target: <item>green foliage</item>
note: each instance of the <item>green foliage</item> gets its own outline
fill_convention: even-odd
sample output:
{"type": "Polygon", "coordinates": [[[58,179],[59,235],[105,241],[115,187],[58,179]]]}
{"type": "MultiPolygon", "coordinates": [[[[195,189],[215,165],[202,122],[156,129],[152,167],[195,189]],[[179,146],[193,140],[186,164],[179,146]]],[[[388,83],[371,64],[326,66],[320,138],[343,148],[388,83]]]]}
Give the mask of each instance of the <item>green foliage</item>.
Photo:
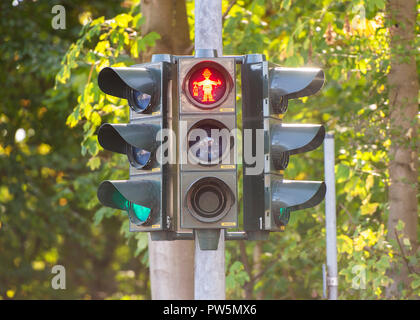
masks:
{"type": "MultiPolygon", "coordinates": [[[[118,164],[123,163],[121,155],[113,155],[109,159],[109,153],[100,154],[101,149],[96,134],[97,128],[104,122],[119,123],[128,121],[128,106],[126,100],[103,94],[98,85],[96,80],[101,69],[105,67],[120,67],[138,63],[139,53],[154,45],[156,40],[161,36],[154,32],[149,33],[140,38],[140,29],[145,19],[138,10],[139,4],[133,3],[130,12],[120,14],[111,19],[105,20],[103,16],[92,21],[84,26],[76,43],[72,44],[61,62],[62,66],[56,77],[56,88],[59,89],[76,75],[71,73],[84,71],[89,74],[83,85],[79,90],[80,94],[77,99],[77,103],[65,124],[72,128],[83,123],[83,140],[81,144],[81,154],[90,156],[87,164],[91,170],[99,169],[101,165],[101,160],[106,162],[107,168],[103,169],[109,179],[123,179],[126,174],[126,167],[118,164]]],[[[121,225],[121,232],[125,238],[137,240],[137,247],[134,253],[134,257],[143,255],[141,261],[146,267],[148,263],[147,247],[148,243],[147,234],[129,232],[128,219],[121,225]]],[[[90,209],[97,209],[94,216],[95,225],[99,225],[104,219],[112,216],[115,211],[108,208],[97,206],[97,200],[94,196],[90,209]]]]}
{"type": "MultiPolygon", "coordinates": [[[[323,68],[326,74],[326,85],[317,96],[290,102],[284,121],[291,123],[296,122],[323,123],[327,130],[335,132],[336,161],[337,225],[339,261],[339,287],[340,299],[379,299],[385,297],[385,288],[392,281],[386,276],[392,263],[401,267],[405,260],[398,245],[387,242],[387,231],[385,227],[388,214],[387,194],[388,174],[387,170],[390,135],[388,128],[389,105],[386,78],[390,64],[389,41],[385,13],[385,1],[311,1],[297,0],[291,1],[262,0],[258,1],[238,1],[231,9],[224,22],[224,54],[264,53],[268,60],[287,67],[318,66],[323,68]],[[353,283],[361,269],[365,274],[364,289],[354,289],[353,283]]],[[[285,233],[270,236],[270,240],[262,243],[263,253],[252,259],[252,268],[259,264],[270,267],[254,285],[254,299],[260,292],[265,299],[321,298],[322,294],[322,281],[321,266],[325,261],[325,234],[324,205],[315,208],[293,213],[285,233]]],[[[323,176],[322,149],[309,154],[292,157],[285,174],[288,179],[318,180],[323,176]]],[[[418,298],[418,282],[413,282],[410,288],[401,288],[401,298],[418,298]]],[[[228,243],[232,264],[238,260],[244,262],[236,243],[228,243]]],[[[243,285],[237,281],[236,291],[230,287],[230,298],[239,298],[244,295],[243,285]]],[[[247,243],[248,257],[255,256],[256,247],[255,243],[247,243]]],[[[418,275],[412,269],[411,277],[418,280],[418,275]]],[[[228,1],[223,1],[224,7],[228,7],[228,1]]]]}
{"type": "Polygon", "coordinates": [[[96,81],[98,74],[102,68],[110,66],[117,67],[133,64],[139,56],[139,52],[145,50],[149,46],[154,46],[155,41],[161,37],[153,32],[143,37],[138,37],[138,30],[145,19],[133,9],[130,13],[122,13],[111,19],[105,20],[103,16],[92,21],[84,26],[76,43],[72,44],[61,62],[62,67],[56,77],[56,89],[60,90],[62,84],[66,84],[72,75],[73,68],[78,72],[88,71],[88,77],[83,87],[79,89],[81,92],[77,100],[77,104],[67,119],[66,124],[71,128],[83,122],[84,137],[82,143],[82,155],[90,155],[88,165],[92,170],[99,169],[101,162],[98,154],[101,149],[95,134],[97,129],[101,124],[103,118],[111,122],[121,122],[128,117],[126,102],[111,96],[104,97],[96,81]]]}
{"type": "MultiPolygon", "coordinates": [[[[82,50],[106,28],[96,20],[83,26],[90,16],[117,16],[117,29],[128,19],[122,15],[116,15],[122,11],[119,1],[92,2],[79,0],[64,0],[59,2],[66,8],[66,30],[54,30],[51,26],[53,4],[46,1],[22,1],[14,8],[11,1],[2,1],[0,5],[2,40],[0,44],[0,62],[4,67],[1,72],[0,133],[0,299],[85,299],[122,298],[136,294],[141,298],[148,298],[148,265],[141,262],[147,259],[143,239],[128,240],[118,232],[125,218],[111,210],[103,209],[93,218],[93,213],[98,207],[96,188],[102,179],[119,173],[110,172],[111,168],[100,171],[92,171],[88,168],[99,168],[98,146],[94,137],[95,129],[101,122],[102,110],[93,101],[100,99],[99,92],[95,86],[86,84],[90,74],[92,80],[91,66],[96,53],[92,53],[89,60],[81,61],[82,50]],[[66,269],[66,290],[55,290],[51,288],[52,266],[62,264],[66,269]],[[66,122],[72,124],[83,123],[83,131],[66,126],[66,122]],[[62,59],[71,63],[66,70],[61,64],[62,59]],[[56,74],[62,80],[54,90],[56,74]],[[131,279],[121,276],[124,272],[130,274],[131,279]]],[[[114,45],[116,40],[109,35],[110,43],[114,45]]],[[[152,39],[147,39],[146,45],[152,44],[152,39]]],[[[121,110],[116,116],[123,115],[125,111],[121,110]]],[[[140,16],[129,12],[130,16],[140,16]]]]}

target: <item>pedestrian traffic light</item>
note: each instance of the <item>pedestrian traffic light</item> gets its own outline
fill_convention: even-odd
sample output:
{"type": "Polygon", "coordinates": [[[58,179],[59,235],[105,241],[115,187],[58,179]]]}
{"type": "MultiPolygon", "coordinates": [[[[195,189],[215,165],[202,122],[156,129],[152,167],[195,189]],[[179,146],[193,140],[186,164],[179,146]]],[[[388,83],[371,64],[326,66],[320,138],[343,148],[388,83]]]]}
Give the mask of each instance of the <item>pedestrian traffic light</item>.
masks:
{"type": "Polygon", "coordinates": [[[126,155],[129,163],[129,180],[109,181],[102,182],[98,189],[98,198],[103,205],[127,212],[130,220],[130,231],[153,231],[152,240],[168,240],[168,231],[173,231],[176,226],[177,192],[178,181],[176,164],[170,162],[168,158],[171,154],[176,153],[174,146],[171,142],[171,135],[166,135],[163,129],[173,130],[172,116],[177,118],[177,110],[172,100],[176,95],[176,70],[170,55],[154,55],[151,63],[140,64],[129,67],[106,67],[99,72],[98,82],[100,89],[107,94],[127,100],[130,107],[130,124],[103,124],[98,130],[98,141],[104,149],[126,155]]]}
{"type": "Polygon", "coordinates": [[[201,249],[216,249],[219,237],[220,229],[237,227],[237,190],[236,145],[235,140],[236,128],[235,58],[209,56],[205,57],[200,57],[178,57],[179,130],[180,162],[180,220],[181,228],[194,229],[197,233],[201,249]]]}
{"type": "Polygon", "coordinates": [[[98,197],[103,205],[126,211],[130,221],[130,231],[152,231],[152,240],[191,239],[191,233],[177,231],[193,229],[196,234],[202,250],[217,249],[220,229],[238,228],[236,90],[236,63],[241,62],[243,146],[243,188],[244,232],[226,233],[228,239],[266,239],[270,231],[283,231],[289,220],[291,212],[317,205],[325,196],[325,183],[316,181],[296,181],[284,180],[283,175],[291,155],[302,153],[316,149],[323,143],[325,132],[323,125],[282,124],[282,115],[286,112],[289,100],[312,95],[320,90],[324,82],[324,72],[315,68],[283,68],[267,62],[264,56],[252,54],[241,57],[218,57],[207,50],[201,50],[194,56],[153,55],[152,62],[124,68],[105,67],[99,74],[98,82],[101,90],[108,94],[127,100],[130,107],[130,124],[103,124],[98,131],[98,141],[104,149],[126,155],[129,165],[129,180],[105,181],[99,186],[98,197]]]}
{"type": "Polygon", "coordinates": [[[266,239],[270,231],[282,231],[287,224],[292,211],[313,207],[322,201],[325,195],[326,188],[324,182],[312,181],[292,181],[283,179],[284,171],[289,163],[289,156],[313,150],[322,144],[326,132],[322,125],[288,124],[282,124],[282,116],[286,112],[289,100],[307,96],[314,94],[320,90],[324,82],[324,74],[322,70],[317,68],[284,68],[265,61],[265,56],[253,54],[245,56],[241,72],[244,140],[243,145],[244,158],[243,190],[244,208],[244,228],[248,235],[248,239],[266,239]]]}

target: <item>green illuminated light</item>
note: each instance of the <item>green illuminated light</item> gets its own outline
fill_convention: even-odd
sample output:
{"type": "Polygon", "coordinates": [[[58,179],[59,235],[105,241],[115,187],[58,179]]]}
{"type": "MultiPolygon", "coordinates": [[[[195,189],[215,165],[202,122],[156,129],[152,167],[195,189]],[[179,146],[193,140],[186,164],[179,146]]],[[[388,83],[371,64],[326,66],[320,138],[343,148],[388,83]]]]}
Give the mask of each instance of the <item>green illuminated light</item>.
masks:
{"type": "Polygon", "coordinates": [[[290,212],[291,212],[290,208],[280,208],[280,220],[281,222],[284,226],[288,224],[290,217],[290,212]]]}
{"type": "MultiPolygon", "coordinates": [[[[134,212],[134,213],[139,220],[143,222],[147,220],[150,215],[151,211],[151,209],[137,204],[132,203],[128,201],[127,202],[129,206],[131,203],[132,209],[134,212]]],[[[128,213],[128,210],[127,211],[128,213]]]]}
{"type": "Polygon", "coordinates": [[[117,191],[116,193],[115,191],[112,197],[112,201],[122,210],[125,210],[129,215],[130,209],[138,219],[142,222],[146,221],[150,215],[151,211],[151,209],[131,202],[125,198],[122,194],[117,191]]]}

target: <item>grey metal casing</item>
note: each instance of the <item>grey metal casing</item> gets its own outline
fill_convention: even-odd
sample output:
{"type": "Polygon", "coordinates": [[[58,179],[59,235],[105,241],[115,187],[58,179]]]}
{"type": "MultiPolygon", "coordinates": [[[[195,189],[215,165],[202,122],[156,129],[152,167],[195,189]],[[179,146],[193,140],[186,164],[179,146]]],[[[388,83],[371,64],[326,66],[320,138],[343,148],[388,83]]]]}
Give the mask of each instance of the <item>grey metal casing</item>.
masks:
{"type": "Polygon", "coordinates": [[[236,128],[236,66],[234,58],[227,57],[213,58],[202,58],[178,57],[178,84],[179,120],[184,122],[185,126],[181,131],[182,126],[180,123],[177,133],[178,138],[180,166],[179,169],[180,184],[179,195],[180,227],[183,229],[214,229],[235,228],[238,226],[237,215],[238,210],[237,199],[237,177],[236,154],[237,146],[233,145],[226,154],[221,163],[214,165],[206,165],[189,163],[188,159],[186,159],[188,147],[188,130],[195,124],[201,120],[206,119],[216,120],[221,123],[230,131],[236,128]],[[217,178],[223,181],[230,190],[233,196],[233,203],[224,217],[217,221],[211,222],[203,222],[198,220],[190,213],[186,200],[186,195],[190,186],[196,181],[205,177],[217,178]],[[195,67],[198,64],[207,62],[218,64],[226,70],[226,80],[229,86],[226,96],[219,102],[210,108],[203,108],[197,107],[197,104],[188,97],[185,86],[185,80],[187,76],[195,67]]]}
{"type": "MultiPolygon", "coordinates": [[[[171,231],[176,229],[176,213],[178,206],[177,190],[178,184],[178,178],[176,161],[172,163],[163,163],[163,154],[158,155],[157,150],[164,142],[160,129],[176,129],[178,119],[176,81],[176,67],[170,55],[167,60],[155,57],[154,62],[119,68],[108,67],[101,70],[98,80],[101,90],[108,94],[129,100],[130,108],[130,124],[105,124],[98,130],[98,140],[105,149],[116,152],[126,154],[131,164],[129,171],[130,180],[110,181],[103,182],[98,190],[98,197],[103,204],[113,207],[119,207],[120,198],[112,199],[114,189],[120,192],[124,199],[132,203],[151,208],[151,215],[143,224],[135,223],[136,218],[130,217],[130,231],[171,231]],[[151,152],[151,157],[144,163],[135,163],[132,153],[134,147],[151,152]],[[134,94],[136,91],[151,97],[145,106],[134,106],[136,98],[134,94]]],[[[176,140],[170,137],[169,152],[177,155],[176,140]]],[[[164,234],[160,233],[164,239],[164,234]]]]}
{"type": "Polygon", "coordinates": [[[227,171],[223,172],[219,171],[181,172],[181,177],[180,198],[182,215],[181,216],[181,228],[202,229],[212,229],[235,228],[238,226],[237,203],[237,183],[236,170],[234,171],[227,171]],[[213,177],[222,180],[229,187],[233,194],[235,200],[229,210],[223,218],[214,222],[202,222],[196,219],[190,212],[187,206],[186,199],[186,195],[189,188],[194,182],[207,177],[213,177]]]}
{"type": "Polygon", "coordinates": [[[289,154],[301,153],[315,149],[322,143],[325,133],[323,126],[317,125],[282,125],[282,114],[287,108],[287,99],[312,94],[320,89],[323,83],[323,72],[318,69],[308,69],[306,73],[277,66],[266,61],[263,55],[259,57],[252,55],[249,60],[247,55],[241,71],[242,83],[243,113],[242,117],[244,130],[251,129],[253,133],[253,150],[258,143],[264,145],[264,155],[256,154],[258,161],[264,161],[264,170],[258,174],[250,175],[246,174],[247,169],[254,167],[244,161],[243,193],[244,197],[244,228],[251,236],[255,233],[258,240],[258,233],[266,231],[283,231],[285,226],[280,226],[275,223],[275,216],[280,208],[287,208],[287,203],[280,202],[286,197],[295,205],[290,211],[314,206],[322,200],[325,193],[325,183],[318,182],[293,181],[294,188],[283,180],[283,169],[276,160],[282,155],[286,160],[282,161],[287,166],[289,154]],[[264,132],[263,136],[255,135],[258,129],[264,132]],[[286,71],[284,75],[278,74],[279,69],[286,71]]]}
{"type": "MultiPolygon", "coordinates": [[[[164,230],[173,231],[177,230],[178,184],[177,163],[167,163],[163,164],[163,154],[161,154],[159,161],[154,163],[152,167],[147,170],[137,169],[130,165],[130,180],[147,179],[157,179],[161,180],[161,210],[159,215],[147,226],[138,226],[130,222],[130,231],[160,231],[164,230]]],[[[136,113],[134,110],[130,109],[130,123],[136,124],[141,123],[156,124],[160,124],[161,128],[177,132],[177,123],[178,113],[176,100],[177,94],[176,87],[176,65],[167,62],[147,63],[146,65],[155,73],[155,78],[160,72],[158,91],[158,102],[149,114],[136,113]]],[[[177,158],[177,150],[176,141],[172,141],[171,135],[168,142],[169,152],[174,153],[175,161],[177,158]]],[[[158,140],[164,141],[161,135],[158,140]]]]}
{"type": "Polygon", "coordinates": [[[180,130],[178,139],[179,143],[180,166],[181,171],[185,171],[192,170],[196,171],[221,170],[229,170],[236,169],[237,157],[237,152],[236,139],[230,133],[231,132],[235,133],[234,129],[236,129],[236,115],[232,114],[229,115],[211,114],[211,119],[220,123],[229,131],[230,134],[223,135],[226,142],[226,152],[224,152],[221,163],[209,164],[192,163],[193,157],[188,157],[188,132],[192,127],[203,119],[203,115],[180,115],[180,130]]]}

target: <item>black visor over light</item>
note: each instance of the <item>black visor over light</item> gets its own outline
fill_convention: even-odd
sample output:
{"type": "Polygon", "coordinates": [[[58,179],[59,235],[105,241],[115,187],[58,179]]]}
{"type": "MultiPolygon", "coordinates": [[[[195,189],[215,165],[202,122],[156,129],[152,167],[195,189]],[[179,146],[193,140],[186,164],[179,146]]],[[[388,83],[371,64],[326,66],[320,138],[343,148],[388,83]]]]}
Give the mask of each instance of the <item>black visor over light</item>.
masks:
{"type": "Polygon", "coordinates": [[[98,78],[98,84],[101,90],[107,94],[121,98],[127,99],[131,108],[135,111],[141,113],[149,109],[155,102],[158,93],[157,82],[151,71],[143,67],[119,67],[115,68],[107,67],[100,71],[98,78]]]}
{"type": "Polygon", "coordinates": [[[325,76],[323,70],[318,68],[293,68],[275,67],[270,70],[269,78],[270,80],[270,102],[274,111],[277,113],[284,113],[287,109],[289,99],[294,99],[312,95],[318,92],[322,87],[325,81],[325,76]]]}
{"type": "Polygon", "coordinates": [[[324,198],[326,191],[326,186],[324,182],[314,181],[300,181],[285,180],[281,181],[274,181],[272,185],[272,197],[271,201],[272,205],[272,210],[277,211],[283,208],[287,208],[291,211],[300,210],[313,207],[320,203],[324,198]]]}
{"type": "Polygon", "coordinates": [[[134,167],[139,168],[145,167],[149,164],[160,142],[156,140],[160,127],[156,125],[150,124],[110,124],[106,123],[101,126],[98,132],[98,140],[102,147],[111,151],[126,154],[130,162],[134,167]]]}

